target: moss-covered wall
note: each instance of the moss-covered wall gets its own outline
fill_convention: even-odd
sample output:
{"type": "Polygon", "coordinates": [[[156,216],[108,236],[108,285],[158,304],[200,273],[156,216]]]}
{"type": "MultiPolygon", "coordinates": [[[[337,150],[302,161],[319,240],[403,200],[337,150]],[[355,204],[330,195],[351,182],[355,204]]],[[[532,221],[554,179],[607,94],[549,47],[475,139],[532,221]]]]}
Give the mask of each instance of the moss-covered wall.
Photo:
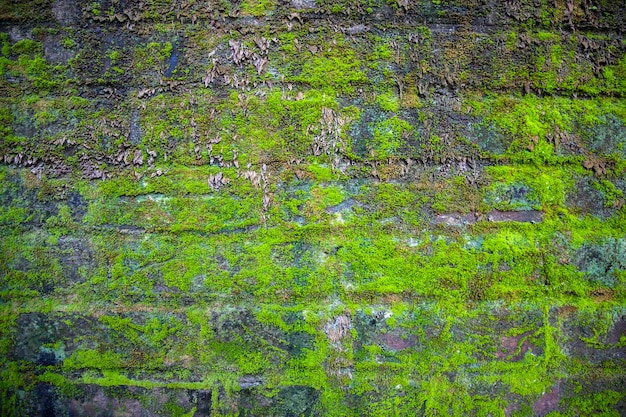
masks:
{"type": "Polygon", "coordinates": [[[622,0],[358,0],[354,1],[298,0],[184,1],[172,0],[6,0],[0,2],[0,410],[2,416],[578,416],[626,414],[626,8],[622,0]]]}

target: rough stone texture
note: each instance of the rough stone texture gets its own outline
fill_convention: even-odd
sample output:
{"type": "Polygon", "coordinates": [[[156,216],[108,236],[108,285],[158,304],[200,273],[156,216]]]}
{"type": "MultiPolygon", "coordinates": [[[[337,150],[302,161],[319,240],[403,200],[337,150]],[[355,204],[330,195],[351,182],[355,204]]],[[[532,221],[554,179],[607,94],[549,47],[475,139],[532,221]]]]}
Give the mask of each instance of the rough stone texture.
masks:
{"type": "Polygon", "coordinates": [[[626,9],[622,1],[499,1],[485,0],[263,1],[7,0],[0,5],[0,416],[350,416],[431,415],[553,416],[626,415],[626,9]]]}

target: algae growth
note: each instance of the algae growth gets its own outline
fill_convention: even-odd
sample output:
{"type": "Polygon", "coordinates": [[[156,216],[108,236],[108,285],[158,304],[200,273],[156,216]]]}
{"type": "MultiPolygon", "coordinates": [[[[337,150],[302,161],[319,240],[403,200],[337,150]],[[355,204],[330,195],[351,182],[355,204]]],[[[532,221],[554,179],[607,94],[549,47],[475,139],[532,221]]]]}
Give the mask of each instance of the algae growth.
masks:
{"type": "Polygon", "coordinates": [[[10,0],[0,3],[0,380],[0,414],[10,416],[164,415],[169,416],[344,416],[437,415],[534,416],[623,415],[626,411],[626,176],[626,10],[621,2],[428,0],[412,1],[142,1],[10,0]]]}

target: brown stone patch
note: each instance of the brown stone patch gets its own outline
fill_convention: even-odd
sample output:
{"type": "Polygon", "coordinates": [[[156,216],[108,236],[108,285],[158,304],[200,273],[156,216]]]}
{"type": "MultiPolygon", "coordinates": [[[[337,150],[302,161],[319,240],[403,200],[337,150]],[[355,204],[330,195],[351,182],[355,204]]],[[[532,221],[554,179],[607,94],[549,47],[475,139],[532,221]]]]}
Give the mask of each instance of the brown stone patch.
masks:
{"type": "Polygon", "coordinates": [[[614,295],[613,297],[613,292],[611,289],[605,288],[599,288],[594,290],[593,290],[590,295],[592,296],[595,302],[600,303],[609,301],[613,301],[614,295]]]}
{"type": "Polygon", "coordinates": [[[491,222],[500,222],[511,221],[515,222],[536,223],[543,221],[543,212],[534,210],[528,211],[506,211],[492,210],[487,214],[486,219],[491,222]]]}
{"type": "MultiPolygon", "coordinates": [[[[71,415],[86,415],[95,416],[106,415],[107,411],[116,410],[120,416],[142,415],[145,411],[138,400],[134,399],[126,399],[110,398],[105,395],[103,390],[99,389],[92,398],[82,401],[74,399],[67,405],[71,415]]],[[[125,388],[131,390],[127,387],[125,388]]]]}
{"type": "Polygon", "coordinates": [[[500,347],[495,356],[499,359],[509,359],[513,361],[518,361],[524,358],[525,353],[532,349],[532,345],[526,337],[528,333],[516,336],[504,336],[500,337],[500,347]]]}
{"type": "Polygon", "coordinates": [[[351,327],[351,320],[349,316],[345,315],[341,315],[335,317],[325,325],[324,330],[328,337],[331,342],[337,345],[349,331],[351,327]]]}
{"type": "Polygon", "coordinates": [[[394,351],[398,351],[406,349],[411,347],[417,344],[417,337],[414,335],[406,335],[398,333],[391,332],[380,335],[380,340],[385,346],[387,348],[394,351]]]}
{"type": "Polygon", "coordinates": [[[559,308],[558,313],[560,317],[567,317],[578,310],[578,307],[572,306],[563,306],[559,308]]]}
{"type": "Polygon", "coordinates": [[[557,409],[560,400],[562,395],[562,391],[558,384],[550,390],[552,391],[543,394],[532,406],[534,415],[539,416],[543,416],[557,409]]]}

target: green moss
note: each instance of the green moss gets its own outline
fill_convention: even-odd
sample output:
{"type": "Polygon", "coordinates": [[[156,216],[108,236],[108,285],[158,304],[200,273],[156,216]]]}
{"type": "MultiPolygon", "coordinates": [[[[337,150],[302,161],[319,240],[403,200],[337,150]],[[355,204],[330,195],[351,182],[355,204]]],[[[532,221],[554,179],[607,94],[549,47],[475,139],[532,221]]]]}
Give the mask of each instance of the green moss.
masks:
{"type": "Polygon", "coordinates": [[[21,411],[20,406],[18,401],[17,390],[22,389],[30,388],[28,381],[24,376],[24,371],[20,365],[15,362],[9,362],[0,370],[2,377],[0,387],[0,397],[2,400],[1,410],[3,414],[11,417],[20,415],[21,411]]]}
{"type": "Polygon", "coordinates": [[[399,110],[399,102],[398,97],[392,94],[382,94],[376,97],[376,102],[381,108],[381,109],[385,111],[396,112],[399,110]]]}
{"type": "Polygon", "coordinates": [[[594,188],[601,192],[603,197],[605,200],[605,207],[619,207],[624,205],[624,194],[622,190],[615,187],[614,183],[608,180],[598,180],[592,183],[594,188]]]}
{"type": "Polygon", "coordinates": [[[32,217],[25,208],[10,206],[0,208],[0,224],[7,226],[15,226],[29,221],[32,217]]]}
{"type": "Polygon", "coordinates": [[[537,34],[537,38],[543,42],[547,41],[551,41],[559,39],[558,35],[552,32],[538,32],[537,34]]]}
{"type": "Polygon", "coordinates": [[[501,96],[482,98],[478,100],[470,99],[465,102],[473,113],[484,117],[484,124],[494,126],[512,136],[514,140],[510,144],[506,153],[521,162],[532,162],[543,164],[559,164],[568,160],[560,156],[562,143],[557,139],[563,133],[567,135],[571,132],[584,136],[587,129],[594,129],[609,126],[611,115],[622,120],[625,115],[622,101],[612,99],[572,100],[559,97],[540,98],[530,95],[521,97],[501,96]]]}
{"type": "Polygon", "coordinates": [[[340,43],[322,56],[312,57],[305,62],[300,75],[293,77],[293,81],[305,83],[314,88],[322,90],[334,97],[338,93],[348,94],[353,93],[356,87],[367,83],[367,79],[364,73],[360,69],[361,64],[357,58],[355,52],[343,43],[340,43]]]}
{"type": "Polygon", "coordinates": [[[376,123],[372,126],[373,132],[373,139],[371,145],[371,151],[373,156],[378,159],[382,159],[397,154],[403,145],[414,132],[414,128],[406,121],[396,116],[392,117],[376,123]]]}
{"type": "Polygon", "coordinates": [[[92,12],[94,16],[100,16],[101,12],[100,5],[99,3],[94,1],[94,2],[91,3],[91,12],[92,12]]]}
{"type": "Polygon", "coordinates": [[[566,400],[570,412],[577,414],[603,415],[610,416],[617,416],[618,414],[614,407],[624,396],[624,394],[611,390],[607,390],[602,392],[588,393],[581,393],[573,399],[566,400]]]}
{"type": "Polygon", "coordinates": [[[40,54],[44,51],[41,42],[34,41],[26,38],[21,40],[17,42],[11,46],[11,54],[16,56],[25,55],[29,55],[40,54]]]}
{"type": "Polygon", "coordinates": [[[47,219],[45,224],[47,228],[54,229],[57,233],[61,235],[71,233],[69,232],[75,231],[77,226],[72,217],[71,210],[67,205],[60,205],[58,208],[58,213],[56,216],[52,216],[47,219]]]}
{"type": "Polygon", "coordinates": [[[317,181],[326,182],[331,181],[334,176],[331,168],[326,166],[320,165],[316,163],[308,165],[307,170],[314,176],[317,181]]]}
{"type": "Polygon", "coordinates": [[[71,38],[69,37],[65,37],[61,40],[61,44],[64,48],[71,49],[75,46],[76,46],[76,42],[71,38]]]}
{"type": "Polygon", "coordinates": [[[0,32],[0,41],[2,45],[0,51],[2,55],[2,57],[8,57],[11,53],[11,47],[9,38],[8,34],[4,32],[0,32]]]}
{"type": "Polygon", "coordinates": [[[244,14],[251,15],[258,17],[266,15],[271,13],[275,6],[274,2],[270,0],[245,0],[241,5],[241,9],[244,14]]]}
{"type": "Polygon", "coordinates": [[[608,91],[615,91],[618,96],[622,97],[626,97],[626,53],[620,59],[616,65],[610,66],[605,67],[603,74],[608,91]]]}
{"type": "MultiPolygon", "coordinates": [[[[172,54],[173,46],[171,42],[165,42],[163,46],[159,49],[158,54],[158,56],[162,61],[170,58],[171,54],[172,54]]],[[[152,43],[148,45],[149,47],[154,46],[156,46],[152,43]]]]}
{"type": "Polygon", "coordinates": [[[374,40],[375,44],[372,49],[372,53],[368,57],[368,61],[378,62],[379,61],[390,61],[393,57],[393,51],[390,46],[388,40],[376,37],[374,40]]]}
{"type": "MultiPolygon", "coordinates": [[[[142,74],[150,74],[146,71],[153,71],[163,66],[165,61],[169,59],[172,53],[173,47],[173,43],[169,42],[150,42],[142,46],[138,46],[133,49],[133,65],[135,72],[139,77],[142,74]]],[[[113,66],[120,57],[120,51],[112,51],[109,53],[113,66]]]]}
{"type": "MultiPolygon", "coordinates": [[[[540,205],[532,208],[540,208],[545,211],[549,211],[554,208],[563,206],[565,202],[565,197],[568,190],[573,184],[571,180],[564,170],[557,168],[538,168],[531,166],[507,166],[489,167],[488,172],[496,183],[493,187],[497,187],[501,184],[514,187],[518,184],[523,184],[531,189],[528,195],[529,202],[537,201],[540,205]]],[[[506,206],[495,200],[496,208],[505,209],[510,209],[521,208],[515,201],[507,202],[502,201],[506,206]]],[[[491,193],[496,192],[496,188],[492,187],[491,193]]]]}
{"type": "MultiPolygon", "coordinates": [[[[499,415],[511,404],[532,415],[532,404],[557,383],[563,391],[559,410],[572,414],[610,413],[620,401],[612,392],[569,393],[575,378],[620,376],[613,360],[598,366],[576,356],[576,349],[619,349],[625,342],[608,340],[624,300],[622,141],[620,134],[626,113],[620,94],[623,65],[619,47],[607,50],[612,65],[593,67],[579,52],[584,34],[564,36],[549,31],[564,11],[543,1],[531,14],[547,32],[529,32],[522,26],[491,36],[461,28],[458,44],[446,44],[442,62],[434,51],[449,34],[404,25],[404,13],[436,19],[467,7],[459,2],[392,3],[396,18],[369,24],[368,31],[343,37],[313,18],[319,13],[341,13],[356,23],[365,13],[389,18],[389,1],[317,2],[315,9],[293,15],[270,2],[244,1],[240,6],[222,3],[204,11],[194,3],[183,9],[154,2],[146,3],[135,29],[154,23],[152,37],[132,50],[109,50],[109,75],[123,73],[148,91],[128,89],[124,103],[102,94],[93,103],[87,91],[105,81],[104,56],[84,66],[54,67],[43,58],[41,42],[12,43],[0,34],[5,94],[0,112],[4,154],[45,157],[73,170],[54,179],[36,179],[38,161],[19,171],[0,169],[2,312],[2,409],[18,411],[37,381],[65,389],[86,384],[211,392],[214,414],[297,415],[499,415]],[[50,353],[64,343],[75,351],[58,366],[11,362],[24,324],[41,313],[56,339],[30,350],[50,353]],[[606,207],[606,217],[578,215],[570,205],[577,181],[589,179],[581,164],[587,157],[607,163],[607,172],[590,180],[606,207]],[[259,77],[250,65],[228,66],[228,40],[232,35],[270,63],[259,77]],[[155,84],[173,50],[172,33],[184,38],[184,57],[190,76],[155,84]],[[492,211],[542,210],[540,223],[489,221],[492,211]],[[205,23],[233,19],[240,12],[248,23],[237,33],[206,36],[205,23]],[[119,158],[125,151],[157,154],[151,164],[126,166],[119,158]],[[80,179],[86,162],[93,162],[113,177],[95,181],[80,179]],[[438,88],[445,87],[462,95],[468,115],[458,115],[458,103],[438,88]],[[432,213],[468,218],[467,224],[447,225],[432,213]],[[231,181],[213,190],[206,181],[219,172],[231,181]],[[208,88],[195,82],[213,68],[219,75],[208,88]],[[224,75],[250,81],[236,89],[222,83],[224,75]],[[139,122],[141,134],[130,144],[128,129],[139,122]],[[267,56],[253,41],[272,38],[267,56]],[[502,92],[487,96],[467,94],[472,88],[502,92]],[[589,330],[578,341],[568,333],[574,327],[589,330]],[[273,26],[272,16],[282,19],[292,32],[273,26]],[[498,136],[503,148],[495,150],[487,135],[498,136]],[[258,379],[262,385],[244,390],[238,386],[258,379]],[[460,137],[468,128],[477,148],[460,137]],[[363,131],[346,129],[358,118],[363,131]]],[[[61,44],[74,50],[90,41],[79,29],[61,44]]],[[[172,399],[161,408],[165,414],[194,413],[172,399]]],[[[87,6],[85,11],[106,19],[121,10],[87,6]]],[[[39,41],[52,33],[41,27],[32,34],[39,41]]],[[[610,34],[595,40],[615,43],[610,34]]]]}
{"type": "Polygon", "coordinates": [[[339,204],[344,198],[343,192],[341,188],[336,186],[331,186],[327,187],[321,187],[312,189],[312,193],[319,202],[325,207],[333,206],[339,204]]]}
{"type": "Polygon", "coordinates": [[[367,190],[362,197],[363,203],[368,203],[372,205],[373,212],[372,215],[375,220],[383,220],[398,217],[403,223],[416,226],[420,224],[420,208],[427,198],[415,187],[407,187],[399,184],[381,183],[367,190]]]}

